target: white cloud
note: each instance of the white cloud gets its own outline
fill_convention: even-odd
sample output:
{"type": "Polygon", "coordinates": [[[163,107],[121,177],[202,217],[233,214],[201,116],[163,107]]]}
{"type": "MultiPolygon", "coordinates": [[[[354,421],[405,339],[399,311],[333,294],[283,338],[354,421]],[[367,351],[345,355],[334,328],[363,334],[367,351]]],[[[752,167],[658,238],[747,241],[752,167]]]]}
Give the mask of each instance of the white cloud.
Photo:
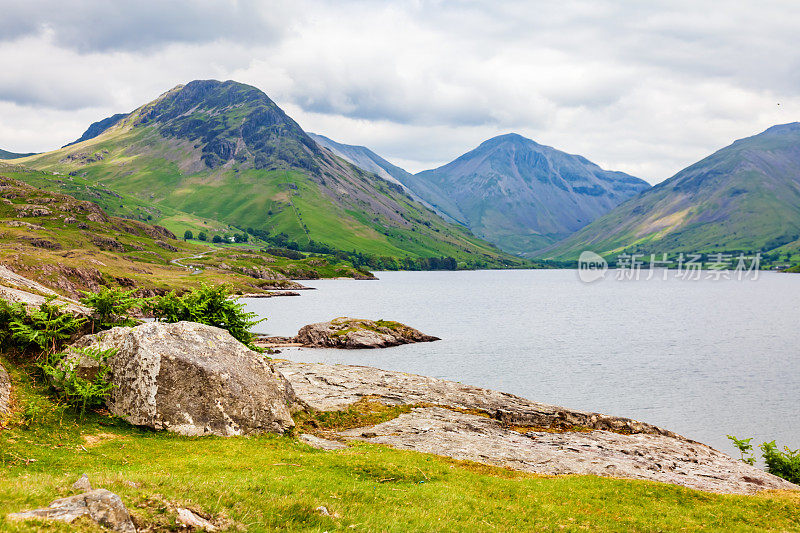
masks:
{"type": "Polygon", "coordinates": [[[76,138],[89,123],[116,112],[128,111],[175,85],[196,78],[236,79],[261,88],[305,128],[346,143],[365,145],[412,172],[445,163],[495,134],[515,131],[568,152],[579,153],[605,167],[629,172],[656,183],[734,139],[800,118],[800,52],[794,44],[800,5],[793,0],[719,4],[711,1],[565,0],[561,2],[412,0],[395,2],[302,0],[264,3],[245,0],[208,0],[175,4],[158,15],[163,2],[144,0],[120,10],[96,0],[70,4],[69,14],[57,3],[15,3],[0,24],[0,59],[4,67],[0,88],[0,146],[22,151],[49,149],[76,138]],[[90,26],[100,13],[104,28],[90,26]]]}

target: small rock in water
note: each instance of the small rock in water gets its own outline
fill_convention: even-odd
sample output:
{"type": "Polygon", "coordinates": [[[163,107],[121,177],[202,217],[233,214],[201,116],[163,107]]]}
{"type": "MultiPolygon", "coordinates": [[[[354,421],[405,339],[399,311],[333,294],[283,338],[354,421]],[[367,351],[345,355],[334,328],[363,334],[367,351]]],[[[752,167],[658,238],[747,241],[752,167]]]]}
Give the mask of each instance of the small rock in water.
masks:
{"type": "Polygon", "coordinates": [[[181,508],[177,508],[177,521],[181,524],[185,526],[208,531],[216,531],[216,527],[212,523],[196,514],[189,509],[181,508]]]}
{"type": "Polygon", "coordinates": [[[75,482],[72,486],[73,490],[78,490],[84,492],[88,492],[93,490],[87,474],[84,473],[80,479],[75,482]]]}
{"type": "Polygon", "coordinates": [[[56,500],[47,507],[8,515],[7,519],[11,521],[22,521],[34,519],[41,519],[59,521],[69,523],[83,516],[87,516],[99,524],[115,531],[126,533],[136,533],[136,529],[131,519],[130,514],[118,495],[104,489],[97,489],[82,494],[56,500]]]}

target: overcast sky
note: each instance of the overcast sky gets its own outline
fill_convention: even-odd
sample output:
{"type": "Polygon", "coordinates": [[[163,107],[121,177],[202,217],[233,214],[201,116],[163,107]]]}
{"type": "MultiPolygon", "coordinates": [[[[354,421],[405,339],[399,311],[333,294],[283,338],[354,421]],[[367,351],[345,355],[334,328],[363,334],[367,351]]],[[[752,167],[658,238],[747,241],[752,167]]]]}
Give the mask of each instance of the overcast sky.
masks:
{"type": "Polygon", "coordinates": [[[119,2],[104,0],[0,0],[0,148],[15,151],[45,151],[76,139],[90,123],[115,113],[130,111],[178,84],[201,78],[233,79],[260,87],[306,129],[345,143],[364,145],[412,172],[442,165],[496,134],[515,132],[565,151],[581,154],[606,168],[625,171],[655,183],[732,141],[761,131],[772,125],[800,120],[800,4],[797,0],[719,1],[601,1],[376,1],[143,0],[119,2]]]}

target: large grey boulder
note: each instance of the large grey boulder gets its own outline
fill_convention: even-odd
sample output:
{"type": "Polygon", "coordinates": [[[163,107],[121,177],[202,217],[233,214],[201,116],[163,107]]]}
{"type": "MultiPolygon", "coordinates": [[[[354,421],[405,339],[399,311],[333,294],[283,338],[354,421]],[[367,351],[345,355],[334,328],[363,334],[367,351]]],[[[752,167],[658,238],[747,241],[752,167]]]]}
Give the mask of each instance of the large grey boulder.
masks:
{"type": "MultiPolygon", "coordinates": [[[[119,327],[80,339],[73,347],[117,348],[118,352],[108,361],[113,389],[107,403],[108,410],[133,424],[172,431],[185,435],[212,435],[229,436],[267,432],[281,433],[294,426],[290,410],[297,403],[292,387],[264,356],[248,349],[225,330],[191,322],[166,323],[152,322],[133,327],[119,327]]],[[[94,360],[74,352],[73,357],[80,357],[79,373],[90,377],[98,366],[94,360]]]]}
{"type": "Polygon", "coordinates": [[[0,363],[0,422],[9,413],[11,396],[11,384],[9,376],[4,367],[0,363]]]}
{"type": "Polygon", "coordinates": [[[55,500],[48,507],[8,515],[7,519],[11,521],[44,520],[52,520],[70,523],[81,517],[86,516],[103,526],[113,530],[125,533],[135,533],[136,529],[128,511],[118,495],[104,489],[98,489],[74,496],[55,500]]]}
{"type": "Polygon", "coordinates": [[[355,349],[370,348],[381,348],[411,343],[436,341],[440,338],[424,334],[417,330],[399,322],[380,320],[376,321],[344,317],[340,317],[327,322],[311,324],[301,328],[293,341],[307,346],[355,349]]]}

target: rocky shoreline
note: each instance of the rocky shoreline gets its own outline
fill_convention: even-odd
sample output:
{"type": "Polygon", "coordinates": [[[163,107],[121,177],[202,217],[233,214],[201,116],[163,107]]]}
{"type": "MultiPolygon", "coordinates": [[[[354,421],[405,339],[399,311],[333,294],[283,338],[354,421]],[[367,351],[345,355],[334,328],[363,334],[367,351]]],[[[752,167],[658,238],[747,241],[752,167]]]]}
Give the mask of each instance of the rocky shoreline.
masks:
{"type": "Polygon", "coordinates": [[[663,482],[715,493],[749,494],[768,489],[798,490],[797,486],[709,447],[653,425],[629,419],[575,410],[534,402],[510,394],[428,377],[361,366],[333,365],[276,360],[273,367],[287,378],[299,400],[320,411],[344,409],[362,399],[412,406],[411,412],[377,425],[321,435],[335,441],[357,440],[535,473],[556,475],[567,474],[607,476],[663,482]]]}

